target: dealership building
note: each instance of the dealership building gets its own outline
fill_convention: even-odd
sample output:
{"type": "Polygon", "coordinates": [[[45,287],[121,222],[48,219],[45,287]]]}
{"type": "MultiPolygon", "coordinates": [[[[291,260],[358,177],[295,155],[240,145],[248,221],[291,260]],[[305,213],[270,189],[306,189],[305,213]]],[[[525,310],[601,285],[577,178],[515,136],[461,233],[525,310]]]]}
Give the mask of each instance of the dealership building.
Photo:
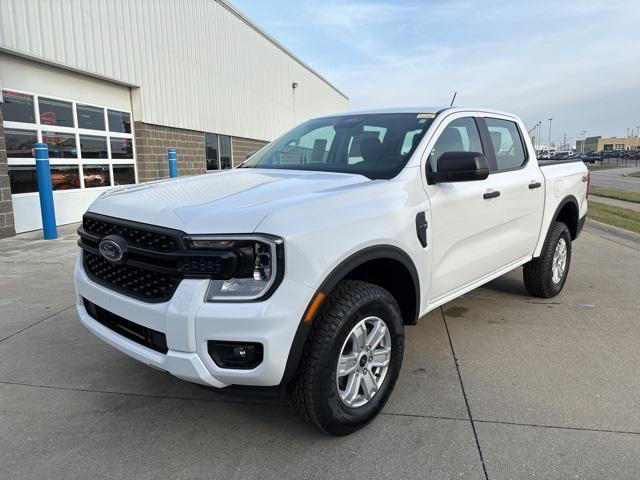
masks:
{"type": "Polygon", "coordinates": [[[176,148],[180,175],[206,174],[233,167],[270,140],[308,118],[347,109],[348,97],[224,0],[112,0],[108,2],[77,0],[3,0],[0,6],[0,238],[42,228],[32,146],[36,142],[48,143],[57,220],[58,225],[79,221],[83,212],[99,194],[115,186],[168,178],[167,148],[176,148]]]}
{"type": "Polygon", "coordinates": [[[640,140],[638,136],[631,135],[624,137],[607,137],[597,136],[587,137],[585,140],[576,140],[576,152],[599,152],[605,150],[635,150],[640,149],[640,140]]]}

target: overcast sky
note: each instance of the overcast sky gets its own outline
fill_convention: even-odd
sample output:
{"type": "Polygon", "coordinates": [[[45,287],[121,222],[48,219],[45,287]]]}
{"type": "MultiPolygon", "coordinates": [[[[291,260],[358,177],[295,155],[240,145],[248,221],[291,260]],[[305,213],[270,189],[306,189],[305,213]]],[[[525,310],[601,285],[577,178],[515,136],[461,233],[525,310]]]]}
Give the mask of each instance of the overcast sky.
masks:
{"type": "Polygon", "coordinates": [[[520,114],[529,128],[544,119],[544,136],[546,140],[549,117],[553,117],[552,141],[557,141],[564,132],[573,140],[585,129],[588,135],[626,135],[628,128],[640,125],[640,0],[525,1],[413,0],[379,2],[363,0],[328,1],[314,0],[231,0],[239,9],[343,91],[350,99],[350,109],[385,106],[448,105],[454,92],[458,91],[457,105],[491,107],[520,114]]]}

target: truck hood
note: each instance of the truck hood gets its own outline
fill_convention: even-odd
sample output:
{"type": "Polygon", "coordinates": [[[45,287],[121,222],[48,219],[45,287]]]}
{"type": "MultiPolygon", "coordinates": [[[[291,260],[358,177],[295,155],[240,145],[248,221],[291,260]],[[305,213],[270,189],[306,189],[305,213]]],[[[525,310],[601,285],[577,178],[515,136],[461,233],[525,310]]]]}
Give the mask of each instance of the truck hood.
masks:
{"type": "Polygon", "coordinates": [[[232,233],[252,233],[261,221],[271,213],[292,204],[298,204],[308,198],[316,198],[372,181],[363,176],[351,174],[316,172],[305,172],[289,170],[249,169],[242,168],[222,172],[135,185],[109,190],[102,195],[88,208],[91,212],[134,221],[176,229],[193,234],[232,233]]]}

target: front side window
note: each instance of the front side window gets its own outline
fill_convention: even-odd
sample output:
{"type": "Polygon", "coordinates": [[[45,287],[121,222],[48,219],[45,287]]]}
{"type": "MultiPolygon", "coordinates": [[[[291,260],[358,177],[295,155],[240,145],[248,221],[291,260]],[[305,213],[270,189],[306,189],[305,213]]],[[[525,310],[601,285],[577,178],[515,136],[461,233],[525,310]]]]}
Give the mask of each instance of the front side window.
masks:
{"type": "Polygon", "coordinates": [[[8,90],[3,90],[2,92],[3,102],[0,102],[0,107],[4,121],[10,121],[26,123],[35,123],[35,119],[34,100],[32,95],[22,93],[8,90]]]}
{"type": "Polygon", "coordinates": [[[517,126],[515,122],[492,118],[485,118],[488,130],[491,138],[491,142],[495,155],[497,167],[497,171],[509,170],[521,167],[526,162],[526,157],[520,134],[517,126]]]}
{"type": "Polygon", "coordinates": [[[474,119],[471,117],[465,117],[451,121],[438,138],[430,154],[430,161],[432,170],[437,172],[437,160],[444,152],[474,152],[483,153],[479,132],[474,119]]]}
{"type": "Polygon", "coordinates": [[[245,168],[266,168],[323,171],[360,174],[372,179],[390,179],[399,173],[407,162],[415,149],[414,145],[408,150],[404,148],[407,132],[418,131],[417,135],[422,136],[433,120],[418,113],[386,113],[384,114],[359,114],[321,118],[308,121],[292,130],[245,161],[240,167],[245,168]]]}

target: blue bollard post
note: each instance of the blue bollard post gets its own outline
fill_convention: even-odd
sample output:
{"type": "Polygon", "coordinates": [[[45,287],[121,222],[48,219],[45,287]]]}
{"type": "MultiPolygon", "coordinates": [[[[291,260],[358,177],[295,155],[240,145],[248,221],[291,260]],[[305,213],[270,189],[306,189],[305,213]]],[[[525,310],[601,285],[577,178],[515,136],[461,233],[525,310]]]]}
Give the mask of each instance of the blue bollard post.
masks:
{"type": "Polygon", "coordinates": [[[169,173],[170,178],[175,178],[179,176],[177,161],[177,153],[175,148],[169,148],[168,151],[169,173]]]}
{"type": "Polygon", "coordinates": [[[35,155],[36,171],[43,228],[44,240],[52,240],[57,238],[57,230],[52,188],[50,165],[48,151],[48,145],[44,143],[37,143],[34,145],[35,155]]]}

